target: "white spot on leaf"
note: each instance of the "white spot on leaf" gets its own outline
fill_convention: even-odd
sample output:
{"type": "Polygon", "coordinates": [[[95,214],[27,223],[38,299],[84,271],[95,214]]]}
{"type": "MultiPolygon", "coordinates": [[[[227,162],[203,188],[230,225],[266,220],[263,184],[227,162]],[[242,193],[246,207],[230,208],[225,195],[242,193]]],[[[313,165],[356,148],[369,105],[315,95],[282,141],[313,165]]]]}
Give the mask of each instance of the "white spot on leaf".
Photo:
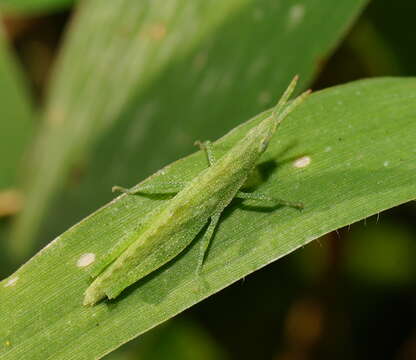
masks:
{"type": "Polygon", "coordinates": [[[291,29],[295,27],[303,20],[305,13],[305,9],[304,5],[300,4],[295,4],[290,8],[289,13],[289,18],[288,27],[291,29]]]}
{"type": "Polygon", "coordinates": [[[386,161],[383,163],[384,167],[388,167],[389,165],[389,161],[386,161]]]}
{"type": "Polygon", "coordinates": [[[78,267],[85,267],[89,265],[95,261],[95,257],[96,257],[94,253],[85,253],[78,259],[77,264],[78,267]]]}
{"type": "Polygon", "coordinates": [[[327,146],[325,149],[325,152],[329,152],[333,149],[332,148],[331,146],[327,146]]]}
{"type": "Polygon", "coordinates": [[[303,168],[308,166],[311,162],[311,158],[308,156],[304,156],[300,158],[296,159],[293,165],[297,168],[303,168]]]}
{"type": "Polygon", "coordinates": [[[12,278],[7,281],[4,285],[4,287],[7,287],[14,286],[19,278],[20,277],[16,276],[12,278]]]}

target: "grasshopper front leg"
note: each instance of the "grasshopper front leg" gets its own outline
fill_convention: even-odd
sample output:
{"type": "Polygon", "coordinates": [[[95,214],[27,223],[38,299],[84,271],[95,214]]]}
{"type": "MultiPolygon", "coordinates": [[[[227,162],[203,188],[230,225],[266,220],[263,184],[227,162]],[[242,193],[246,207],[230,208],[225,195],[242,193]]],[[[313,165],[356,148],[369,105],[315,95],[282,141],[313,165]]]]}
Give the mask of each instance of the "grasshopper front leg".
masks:
{"type": "MultiPolygon", "coordinates": [[[[112,192],[120,192],[125,193],[131,195],[142,193],[156,193],[160,194],[167,193],[173,193],[175,194],[179,192],[186,186],[186,182],[163,182],[155,184],[145,185],[131,188],[131,189],[119,186],[112,186],[112,192]]],[[[207,158],[209,166],[211,166],[215,163],[216,159],[213,150],[212,143],[209,141],[200,142],[202,141],[196,141],[195,145],[199,146],[201,150],[205,151],[207,158]]]]}

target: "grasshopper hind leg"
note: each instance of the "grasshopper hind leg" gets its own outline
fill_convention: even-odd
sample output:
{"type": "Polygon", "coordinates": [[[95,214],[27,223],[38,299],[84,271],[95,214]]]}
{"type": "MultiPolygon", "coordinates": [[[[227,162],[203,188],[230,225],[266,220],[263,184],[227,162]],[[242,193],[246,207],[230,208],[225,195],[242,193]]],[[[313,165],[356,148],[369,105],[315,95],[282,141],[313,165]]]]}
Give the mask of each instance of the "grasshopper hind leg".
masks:
{"type": "Polygon", "coordinates": [[[222,212],[218,212],[211,216],[210,222],[207,229],[206,230],[200,244],[198,264],[196,269],[196,273],[199,275],[201,272],[204,261],[205,260],[207,251],[220,217],[221,213],[222,212]]]}

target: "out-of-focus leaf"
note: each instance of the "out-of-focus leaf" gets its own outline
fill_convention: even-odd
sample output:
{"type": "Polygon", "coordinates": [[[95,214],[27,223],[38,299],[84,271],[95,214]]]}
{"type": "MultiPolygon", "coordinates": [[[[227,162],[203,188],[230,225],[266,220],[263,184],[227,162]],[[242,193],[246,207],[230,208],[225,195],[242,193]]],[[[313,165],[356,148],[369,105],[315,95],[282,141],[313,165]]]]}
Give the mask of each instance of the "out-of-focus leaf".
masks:
{"type": "MultiPolygon", "coordinates": [[[[386,51],[376,45],[376,49],[382,50],[382,53],[375,51],[371,54],[367,51],[364,52],[365,62],[371,66],[372,63],[376,69],[380,63],[391,61],[390,62],[392,66],[390,71],[375,75],[394,75],[394,71],[400,71],[400,75],[415,75],[416,50],[414,46],[408,45],[413,43],[413,23],[414,17],[413,15],[416,11],[416,3],[412,0],[402,0],[393,2],[388,0],[371,1],[365,19],[365,21],[371,25],[371,32],[376,36],[376,43],[382,44],[386,51]]],[[[359,50],[364,50],[362,46],[359,50]]]]}
{"type": "Polygon", "coordinates": [[[402,67],[397,57],[397,54],[393,50],[389,44],[374,27],[370,21],[363,19],[361,19],[355,26],[353,30],[349,35],[347,43],[354,52],[356,57],[358,57],[365,68],[367,73],[372,76],[384,76],[382,75],[397,76],[403,74],[402,67]]]}
{"type": "MultiPolygon", "coordinates": [[[[3,360],[22,359],[86,359],[97,358],[243,277],[328,232],[397,205],[416,198],[416,163],[415,159],[416,107],[416,79],[385,78],[361,81],[333,88],[314,94],[287,119],[271,142],[260,167],[268,177],[258,190],[284,198],[304,201],[305,209],[301,212],[291,208],[267,209],[235,204],[223,215],[200,277],[194,271],[199,258],[198,240],[176,259],[128,289],[114,301],[101,303],[93,307],[82,307],[83,293],[91,281],[80,265],[79,260],[85,254],[101,256],[119,239],[136,229],[138,219],[166,200],[137,196],[121,196],[64,233],[11,276],[0,283],[0,356],[3,360]]],[[[206,167],[205,155],[199,152],[169,165],[149,179],[148,183],[171,179],[190,179],[206,167]]],[[[214,144],[218,156],[234,144],[253,126],[271,113],[265,112],[234,130],[214,144]]]]}
{"type": "Polygon", "coordinates": [[[73,23],[51,87],[42,141],[42,156],[31,179],[27,206],[15,229],[11,242],[15,253],[26,255],[31,252],[42,221],[47,224],[41,232],[43,240],[59,232],[109,199],[111,185],[133,183],[171,161],[190,152],[195,139],[217,137],[241,121],[271,105],[293,75],[299,73],[304,85],[309,83],[325,58],[367,1],[310,0],[277,2],[273,0],[190,1],[184,0],[107,1],[87,0],[82,3],[73,23]],[[63,187],[69,168],[73,170],[67,190],[52,209],[50,215],[44,216],[57,190],[63,187]]]}
{"type": "Polygon", "coordinates": [[[409,230],[394,223],[386,223],[382,222],[378,224],[374,223],[354,229],[351,233],[348,233],[346,244],[346,271],[354,278],[356,282],[364,282],[368,284],[381,285],[389,285],[395,287],[405,284],[412,284],[415,280],[416,270],[414,264],[414,257],[416,253],[416,244],[414,240],[414,236],[409,230]]]}
{"type": "Polygon", "coordinates": [[[26,148],[33,135],[33,116],[31,103],[27,87],[19,67],[7,44],[2,30],[0,25],[0,274],[4,275],[11,271],[9,266],[12,261],[7,255],[5,240],[10,229],[10,222],[3,217],[14,215],[21,210],[23,203],[23,196],[19,186],[19,173],[26,148]]]}
{"type": "Polygon", "coordinates": [[[35,14],[48,12],[52,11],[61,10],[70,6],[76,0],[0,0],[0,11],[7,14],[35,14]]]}
{"type": "Polygon", "coordinates": [[[32,135],[33,129],[33,117],[31,105],[26,86],[19,68],[6,43],[0,27],[0,192],[5,189],[16,185],[17,174],[21,163],[24,151],[32,135]]]}
{"type": "MultiPolygon", "coordinates": [[[[0,29],[0,218],[7,216],[13,215],[22,209],[23,197],[21,192],[18,188],[18,175],[25,149],[32,136],[33,126],[33,117],[31,105],[27,89],[18,65],[9,48],[6,43],[1,26],[0,29]]],[[[1,218],[0,225],[0,274],[5,274],[9,270],[10,259],[7,258],[5,249],[7,232],[9,229],[9,222],[1,218]]]]}
{"type": "Polygon", "coordinates": [[[174,360],[222,360],[227,358],[225,354],[213,340],[209,335],[194,323],[177,319],[166,324],[125,345],[105,357],[105,360],[132,360],[136,359],[147,360],[163,360],[167,359],[174,360]]]}

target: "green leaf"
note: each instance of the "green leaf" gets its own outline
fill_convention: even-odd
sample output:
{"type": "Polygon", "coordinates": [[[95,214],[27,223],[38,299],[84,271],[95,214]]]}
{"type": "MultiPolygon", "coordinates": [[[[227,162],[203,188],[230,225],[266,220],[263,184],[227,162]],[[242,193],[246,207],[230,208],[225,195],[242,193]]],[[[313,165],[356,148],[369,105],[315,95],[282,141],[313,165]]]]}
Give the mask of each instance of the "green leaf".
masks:
{"type": "Polygon", "coordinates": [[[416,60],[416,51],[413,46],[408,46],[413,27],[412,26],[413,14],[416,9],[414,0],[401,0],[395,3],[388,1],[377,1],[371,2],[365,17],[364,23],[370,25],[370,38],[364,33],[364,40],[356,39],[359,44],[363,44],[356,49],[364,52],[363,57],[365,62],[373,74],[377,71],[390,69],[390,73],[400,71],[401,75],[410,75],[414,74],[414,64],[416,60]],[[389,61],[391,65],[388,67],[378,65],[383,64],[388,65],[389,61]],[[377,55],[373,50],[382,50],[377,55]],[[368,48],[372,48],[373,52],[371,55],[368,48]],[[366,44],[367,49],[363,49],[366,44]]]}
{"type": "Polygon", "coordinates": [[[7,14],[36,14],[59,10],[65,9],[71,5],[75,0],[0,0],[0,11],[7,14]]]}
{"type": "Polygon", "coordinates": [[[33,120],[32,107],[27,88],[17,63],[10,51],[3,36],[2,30],[0,27],[0,132],[1,136],[0,147],[0,190],[13,186],[16,186],[18,169],[21,162],[24,151],[32,135],[33,129],[33,120]]]}
{"type": "MultiPolygon", "coordinates": [[[[28,91],[19,67],[6,42],[1,26],[0,27],[0,218],[14,215],[21,210],[23,203],[23,196],[20,188],[20,172],[24,156],[28,143],[32,140],[33,132],[33,116],[31,102],[29,96],[28,91]]],[[[5,248],[6,242],[0,240],[0,275],[7,268],[11,260],[6,254],[5,248]]],[[[0,224],[0,239],[3,240],[10,227],[10,223],[1,219],[0,224]]]]}
{"type": "MultiPolygon", "coordinates": [[[[197,240],[181,256],[128,289],[114,301],[101,303],[93,307],[82,307],[83,293],[91,281],[78,262],[85,254],[101,255],[122,236],[134,230],[139,218],[166,200],[139,196],[121,196],[116,199],[64,233],[11,276],[0,283],[0,358],[5,359],[86,359],[97,358],[252,272],[329,232],[389,208],[416,198],[415,134],[416,130],[416,79],[384,78],[360,81],[315,93],[281,125],[259,167],[267,175],[259,190],[284,198],[304,201],[305,209],[301,212],[291,208],[266,209],[234,203],[222,218],[200,277],[194,271],[199,256],[197,240]]],[[[168,179],[190,179],[206,166],[204,155],[199,151],[166,167],[147,180],[151,183],[168,179]]],[[[218,153],[224,152],[270,112],[265,112],[232,131],[213,145],[218,153]]]]}
{"type": "Polygon", "coordinates": [[[138,339],[127,344],[105,357],[105,360],[129,360],[136,359],[163,360],[167,359],[176,360],[224,360],[228,358],[225,353],[208,333],[201,327],[194,323],[177,318],[147,333],[138,339]]]}
{"type": "Polygon", "coordinates": [[[353,278],[355,283],[369,285],[382,286],[396,288],[401,285],[415,284],[416,276],[416,270],[414,264],[414,255],[416,252],[416,244],[414,240],[414,235],[411,230],[393,223],[388,223],[385,219],[381,225],[377,223],[355,229],[347,234],[346,249],[345,265],[346,271],[353,278]]]}
{"type": "Polygon", "coordinates": [[[125,0],[89,0],[83,2],[73,22],[51,86],[42,139],[42,158],[35,165],[36,171],[29,186],[27,205],[21,218],[16,223],[14,236],[11,241],[14,252],[24,257],[33,250],[36,235],[44,240],[61,232],[70,225],[110,199],[109,189],[116,183],[127,184],[150,174],[171,161],[190,153],[194,139],[215,138],[247,118],[272,105],[275,96],[283,90],[295,73],[300,74],[304,86],[311,81],[323,60],[339,40],[349,24],[367,1],[302,0],[296,3],[271,0],[192,1],[184,0],[135,1],[125,0]],[[66,192],[50,207],[55,194],[64,188],[66,192]],[[70,180],[65,182],[71,169],[70,180]]]}
{"type": "Polygon", "coordinates": [[[12,260],[6,254],[5,247],[6,243],[4,240],[10,230],[10,222],[4,220],[2,217],[15,215],[16,212],[20,211],[23,203],[23,198],[22,193],[19,188],[21,178],[19,177],[23,158],[29,142],[32,140],[34,123],[33,125],[34,116],[31,101],[27,87],[17,62],[9,48],[2,29],[0,25],[0,218],[2,218],[0,222],[0,274],[4,274],[9,265],[12,260]]]}

